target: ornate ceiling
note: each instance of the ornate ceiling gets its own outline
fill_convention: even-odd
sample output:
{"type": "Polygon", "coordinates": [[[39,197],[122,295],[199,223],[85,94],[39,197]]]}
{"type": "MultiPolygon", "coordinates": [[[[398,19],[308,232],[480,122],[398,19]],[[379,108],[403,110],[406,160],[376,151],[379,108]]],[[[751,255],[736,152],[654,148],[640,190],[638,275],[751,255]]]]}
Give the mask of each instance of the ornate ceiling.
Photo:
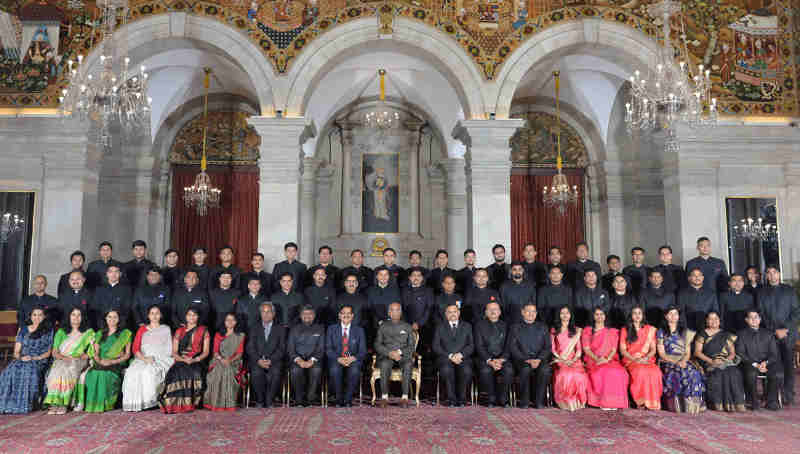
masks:
{"type": "MultiPolygon", "coordinates": [[[[210,1],[172,0],[131,0],[130,22],[149,16],[177,11],[214,19],[239,31],[258,46],[279,75],[286,74],[295,59],[309,43],[339,25],[353,20],[372,18],[383,33],[390,33],[393,20],[400,17],[425,23],[451,37],[468,53],[488,83],[492,83],[508,56],[523,43],[548,27],[569,21],[587,18],[597,18],[626,25],[653,37],[657,36],[658,24],[646,15],[646,5],[653,0],[380,0],[214,0],[210,1]]],[[[800,0],[683,0],[687,49],[693,62],[710,66],[722,112],[729,115],[797,115],[797,70],[795,65],[800,49],[800,0]]],[[[99,38],[89,26],[98,20],[94,0],[0,0],[0,40],[3,48],[0,57],[0,106],[55,106],[59,89],[64,85],[63,73],[66,61],[80,53],[85,55],[96,46],[99,38]],[[53,20],[61,13],[59,36],[54,38],[53,20]]],[[[678,19],[673,19],[674,40],[682,36],[678,19]]]]}

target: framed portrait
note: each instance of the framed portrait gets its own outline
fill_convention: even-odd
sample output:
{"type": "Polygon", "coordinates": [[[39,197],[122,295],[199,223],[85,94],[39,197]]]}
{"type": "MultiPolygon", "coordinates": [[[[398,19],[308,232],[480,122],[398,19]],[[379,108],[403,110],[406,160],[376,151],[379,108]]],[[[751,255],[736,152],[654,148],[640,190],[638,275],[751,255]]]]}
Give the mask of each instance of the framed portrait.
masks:
{"type": "Polygon", "coordinates": [[[373,233],[397,233],[399,229],[399,193],[398,189],[399,171],[399,158],[398,153],[363,153],[362,158],[362,231],[373,233]]]}

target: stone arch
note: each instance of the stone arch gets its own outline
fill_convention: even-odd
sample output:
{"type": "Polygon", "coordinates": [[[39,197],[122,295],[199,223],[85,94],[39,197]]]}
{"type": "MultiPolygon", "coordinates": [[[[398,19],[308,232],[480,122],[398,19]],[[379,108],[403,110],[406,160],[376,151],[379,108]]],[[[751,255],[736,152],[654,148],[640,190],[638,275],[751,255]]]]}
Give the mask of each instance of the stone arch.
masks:
{"type": "Polygon", "coordinates": [[[512,101],[516,90],[526,73],[539,62],[560,51],[567,51],[572,47],[583,45],[611,48],[620,54],[619,61],[628,66],[648,67],[650,62],[654,61],[658,47],[656,42],[645,34],[628,26],[595,18],[570,22],[544,30],[534,38],[528,40],[511,54],[502,67],[495,87],[496,93],[492,94],[490,105],[494,106],[497,118],[507,118],[510,112],[512,101]]]}
{"type": "MultiPolygon", "coordinates": [[[[246,73],[255,88],[261,115],[272,115],[276,105],[282,104],[285,97],[281,89],[282,85],[269,61],[265,58],[261,50],[244,35],[235,29],[216,20],[180,12],[172,12],[139,19],[129,23],[113,35],[114,43],[127,45],[130,55],[147,53],[142,47],[166,38],[179,38],[195,40],[215,48],[229,57],[246,73]]],[[[99,58],[102,46],[96,46],[87,57],[81,70],[85,72],[99,64],[99,58]]],[[[150,55],[142,55],[143,60],[150,55]]],[[[156,46],[153,51],[159,51],[156,46]]],[[[133,60],[133,64],[140,63],[133,60]]]]}
{"type": "MultiPolygon", "coordinates": [[[[416,21],[397,17],[394,22],[391,40],[418,50],[439,61],[442,65],[442,72],[458,93],[466,118],[483,118],[486,111],[485,90],[481,75],[470,57],[452,38],[429,26],[416,21]]],[[[310,43],[295,60],[288,75],[287,95],[285,110],[288,115],[303,115],[309,98],[329,66],[335,63],[337,55],[363,44],[380,39],[377,34],[374,18],[364,18],[339,26],[325,34],[325,39],[317,39],[310,43]]]]}

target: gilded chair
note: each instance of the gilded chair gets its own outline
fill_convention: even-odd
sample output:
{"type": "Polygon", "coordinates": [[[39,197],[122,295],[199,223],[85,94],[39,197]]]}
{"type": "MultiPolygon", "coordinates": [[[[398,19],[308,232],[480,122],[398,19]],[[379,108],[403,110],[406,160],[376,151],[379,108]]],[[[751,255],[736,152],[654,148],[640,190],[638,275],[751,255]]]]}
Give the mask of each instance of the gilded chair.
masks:
{"type": "MultiPolygon", "coordinates": [[[[413,355],[413,362],[414,364],[412,368],[411,379],[415,389],[415,403],[418,408],[420,404],[419,396],[422,379],[421,356],[416,351],[419,341],[419,333],[413,332],[415,348],[413,355]]],[[[375,386],[375,382],[380,379],[380,370],[377,366],[377,354],[373,354],[372,359],[372,365],[370,377],[370,384],[372,392],[372,405],[374,405],[377,398],[375,386]]],[[[402,370],[396,367],[391,370],[390,381],[395,382],[402,382],[402,370]]],[[[381,383],[382,388],[385,385],[381,383]]]]}

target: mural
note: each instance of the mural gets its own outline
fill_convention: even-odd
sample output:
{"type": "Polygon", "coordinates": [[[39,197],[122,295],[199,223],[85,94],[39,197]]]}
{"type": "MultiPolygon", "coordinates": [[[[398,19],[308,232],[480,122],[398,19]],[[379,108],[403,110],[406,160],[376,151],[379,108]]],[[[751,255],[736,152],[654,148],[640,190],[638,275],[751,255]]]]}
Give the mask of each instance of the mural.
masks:
{"type": "MultiPolygon", "coordinates": [[[[514,117],[527,119],[526,126],[518,130],[510,140],[511,148],[511,157],[513,165],[519,167],[555,167],[557,155],[558,121],[554,115],[541,112],[531,112],[514,117]]],[[[582,168],[588,166],[588,157],[586,147],[575,129],[561,119],[560,124],[561,146],[564,168],[582,168]]]]}
{"type": "MultiPolygon", "coordinates": [[[[307,44],[335,26],[371,16],[383,33],[390,34],[393,18],[400,17],[423,22],[451,37],[470,55],[487,80],[493,80],[507,57],[523,43],[548,27],[588,17],[617,22],[656,38],[660,19],[648,17],[646,6],[656,0],[209,0],[130,0],[129,21],[172,11],[181,11],[218,20],[238,30],[257,45],[279,74],[285,74],[307,44]]],[[[683,0],[683,30],[677,17],[673,18],[673,39],[683,43],[691,61],[711,68],[715,94],[722,113],[732,115],[796,115],[798,111],[797,70],[800,42],[797,38],[800,4],[797,0],[683,0]]],[[[88,52],[97,45],[99,38],[89,27],[99,20],[94,0],[0,0],[0,106],[17,105],[54,106],[61,88],[66,60],[88,52]]]]}
{"type": "Polygon", "coordinates": [[[374,233],[397,233],[399,229],[399,194],[398,190],[399,174],[399,153],[363,153],[362,158],[362,231],[374,233]]]}
{"type": "MultiPolygon", "coordinates": [[[[258,161],[261,138],[252,126],[246,123],[251,114],[239,111],[213,111],[208,113],[207,154],[209,164],[234,165],[254,165],[258,161]]],[[[185,124],[177,134],[169,154],[169,161],[174,164],[199,164],[202,153],[202,143],[204,122],[202,113],[185,124]]]]}

